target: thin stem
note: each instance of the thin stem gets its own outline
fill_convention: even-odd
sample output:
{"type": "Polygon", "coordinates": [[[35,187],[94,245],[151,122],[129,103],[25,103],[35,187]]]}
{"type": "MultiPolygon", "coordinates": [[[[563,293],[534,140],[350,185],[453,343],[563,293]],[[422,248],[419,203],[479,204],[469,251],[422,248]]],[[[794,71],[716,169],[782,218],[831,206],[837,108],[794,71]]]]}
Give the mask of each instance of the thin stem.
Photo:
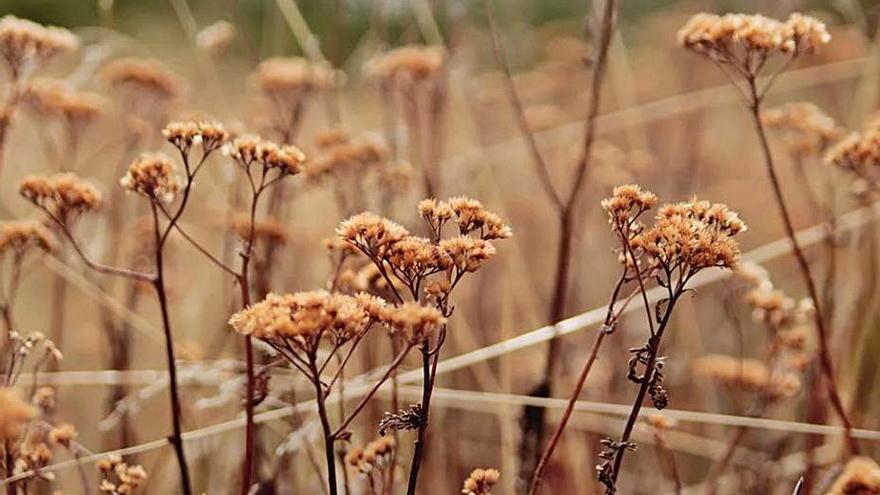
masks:
{"type": "Polygon", "coordinates": [[[392,373],[402,362],[412,347],[412,345],[408,345],[394,360],[387,368],[381,377],[361,400],[341,425],[336,430],[333,434],[333,437],[336,438],[343,433],[348,426],[363,409],[379,389],[388,379],[392,373]]]}
{"type": "Polygon", "coordinates": [[[165,344],[166,358],[169,370],[169,388],[171,403],[171,411],[173,432],[169,440],[174,448],[180,472],[182,489],[185,495],[192,495],[190,476],[186,460],[182,437],[181,414],[176,363],[173,342],[173,338],[168,308],[168,304],[164,281],[163,250],[161,243],[161,236],[158,210],[155,202],[150,202],[154,225],[154,252],[156,267],[156,276],[153,284],[156,291],[161,312],[163,328],[165,336],[165,344]]]}
{"type": "Polygon", "coordinates": [[[533,474],[529,490],[529,495],[537,495],[543,480],[543,473],[556,448],[571,417],[577,401],[584,386],[606,336],[610,335],[616,322],[617,317],[614,310],[614,305],[626,280],[626,271],[624,270],[616,285],[609,302],[608,310],[605,320],[605,325],[598,332],[573,390],[570,396],[569,401],[557,427],[547,444],[533,474]]]}
{"type": "Polygon", "coordinates": [[[312,378],[315,391],[319,417],[324,435],[325,451],[329,488],[330,495],[337,495],[338,492],[336,474],[334,445],[335,439],[330,424],[326,404],[326,396],[323,385],[321,383],[314,354],[309,355],[309,367],[313,374],[312,378]]]}
{"type": "Polygon", "coordinates": [[[845,410],[837,387],[823,310],[823,306],[806,257],[797,239],[793,225],[777,174],[763,123],[760,117],[761,96],[758,92],[755,78],[748,78],[752,98],[750,109],[756,131],[759,138],[767,172],[786,233],[791,243],[794,256],[814,307],[813,315],[819,342],[819,360],[827,384],[832,406],[843,424],[845,441],[850,455],[857,455],[859,448],[852,435],[852,424],[845,410]]]}
{"type": "Polygon", "coordinates": [[[422,357],[423,381],[423,390],[422,401],[420,409],[420,418],[417,438],[411,464],[408,482],[407,495],[415,495],[417,486],[419,472],[423,460],[427,435],[430,402],[433,388],[433,379],[431,371],[431,359],[429,346],[427,340],[421,344],[420,350],[422,357]]]}

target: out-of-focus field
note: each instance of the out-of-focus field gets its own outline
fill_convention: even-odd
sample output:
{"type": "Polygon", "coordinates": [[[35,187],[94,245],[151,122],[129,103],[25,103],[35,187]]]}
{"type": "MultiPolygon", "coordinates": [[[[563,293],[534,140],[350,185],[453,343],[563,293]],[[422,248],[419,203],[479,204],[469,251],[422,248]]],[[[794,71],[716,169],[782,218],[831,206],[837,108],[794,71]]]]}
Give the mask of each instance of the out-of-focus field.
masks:
{"type": "MultiPolygon", "coordinates": [[[[77,89],[99,92],[107,99],[102,113],[68,145],[64,125],[21,104],[9,129],[0,170],[0,216],[3,220],[44,218],[17,191],[23,176],[69,170],[99,186],[105,204],[78,220],[74,230],[89,257],[149,268],[148,200],[120,190],[119,179],[139,152],[159,150],[178,157],[159,132],[168,121],[192,118],[218,120],[231,133],[259,132],[269,139],[280,139],[267,124],[280,104],[267,102],[253,73],[259,61],[275,56],[325,59],[345,75],[338,88],[310,92],[290,141],[306,153],[306,173],[286,179],[277,218],[284,235],[270,261],[261,286],[279,294],[325,287],[336,266],[323,243],[348,216],[370,208],[418,232],[417,202],[425,197],[405,102],[389,100],[363,67],[389,48],[416,43],[446,47],[437,114],[422,113],[437,198],[465,195],[479,200],[513,229],[513,237],[496,243],[497,255],[457,287],[431,409],[429,440],[418,493],[457,493],[474,467],[496,467],[502,474],[493,494],[526,493],[528,479],[520,479],[524,406],[547,407],[547,432],[553,431],[605,312],[561,336],[551,394],[558,402],[531,396],[545,369],[548,331],[523,340],[516,337],[549,324],[560,233],[556,211],[542,188],[495,59],[483,4],[478,1],[395,0],[94,2],[0,0],[0,13],[69,28],[82,40],[78,52],[55,58],[35,75],[64,79],[77,89]],[[413,165],[388,198],[374,176],[308,177],[309,163],[324,153],[315,141],[332,127],[381,140],[398,139],[387,161],[413,165]],[[105,85],[100,74],[110,61],[124,57],[156,58],[186,81],[186,90],[170,101],[139,100],[105,85]],[[229,45],[213,52],[198,44],[197,33],[220,19],[232,24],[236,35],[229,45]],[[449,370],[443,360],[464,355],[449,370]]],[[[580,315],[605,305],[619,272],[617,240],[599,203],[618,185],[636,183],[668,202],[702,198],[729,205],[749,226],[737,239],[747,260],[759,260],[778,288],[797,301],[808,294],[791,255],[748,110],[721,70],[677,45],[676,32],[695,12],[757,12],[780,19],[797,10],[825,20],[833,40],[780,74],[764,107],[799,101],[816,103],[844,129],[859,130],[880,103],[877,6],[869,2],[671,2],[623,1],[608,51],[608,64],[585,183],[573,212],[575,228],[564,317],[580,315]]],[[[840,424],[829,406],[818,417],[807,412],[817,364],[806,365],[800,390],[760,411],[768,423],[751,418],[754,390],[719,385],[699,373],[695,363],[710,353],[766,361],[770,337],[745,298],[750,285],[730,271],[707,270],[679,303],[661,349],[674,426],[660,433],[641,423],[619,481],[619,494],[676,493],[666,461],[673,457],[685,493],[702,493],[711,466],[723,453],[731,432],[746,425],[718,493],[791,494],[808,461],[816,465],[810,493],[825,493],[846,460],[840,430],[810,429],[805,423],[840,424]],[[824,446],[808,459],[804,454],[811,431],[824,446]]],[[[135,446],[126,460],[150,473],[142,493],[178,493],[178,472],[171,447],[165,350],[159,307],[149,287],[91,272],[68,245],[58,252],[28,258],[14,310],[18,331],[46,333],[65,355],[57,367],[43,367],[31,384],[30,361],[17,384],[26,395],[37,385],[54,385],[57,403],[51,420],[74,424],[82,456],[135,446]],[[113,361],[122,334],[129,359],[113,361]]],[[[876,198],[852,195],[852,178],[814,153],[795,163],[779,133],[770,132],[770,142],[796,230],[811,229],[804,248],[824,300],[839,391],[860,435],[861,455],[877,458],[880,424],[878,302],[878,234],[871,207],[876,198]],[[840,230],[829,234],[829,211],[840,230]]],[[[242,399],[245,379],[240,339],[226,321],[239,308],[239,286],[174,231],[165,249],[165,280],[178,362],[186,451],[196,493],[237,493],[244,442],[242,399]]],[[[499,33],[527,119],[556,187],[567,192],[583,146],[584,120],[590,99],[592,37],[583,29],[595,8],[590,2],[494,1],[499,33]]],[[[626,379],[629,349],[641,345],[648,330],[638,298],[602,349],[571,422],[545,474],[544,493],[603,493],[594,471],[602,437],[618,438],[638,387],[626,379]]],[[[272,370],[268,398],[257,405],[256,480],[275,480],[274,493],[319,493],[324,487],[323,447],[309,387],[289,365],[272,370]]],[[[229,225],[246,207],[242,177],[232,161],[216,153],[200,170],[180,226],[231,265],[238,263],[239,243],[229,225]]],[[[79,477],[98,494],[98,473],[90,459],[79,472],[74,463],[60,466],[53,481],[34,481],[17,493],[84,493],[79,477]]],[[[382,389],[350,427],[353,445],[363,445],[377,436],[376,423],[391,406],[389,389],[382,389]]],[[[369,334],[345,375],[353,377],[393,359],[387,337],[369,334]]],[[[399,368],[414,379],[399,384],[399,404],[421,401],[420,362],[414,353],[399,368]]],[[[400,464],[408,463],[414,432],[399,431],[400,464]]],[[[48,467],[74,457],[58,448],[48,467]]]]}

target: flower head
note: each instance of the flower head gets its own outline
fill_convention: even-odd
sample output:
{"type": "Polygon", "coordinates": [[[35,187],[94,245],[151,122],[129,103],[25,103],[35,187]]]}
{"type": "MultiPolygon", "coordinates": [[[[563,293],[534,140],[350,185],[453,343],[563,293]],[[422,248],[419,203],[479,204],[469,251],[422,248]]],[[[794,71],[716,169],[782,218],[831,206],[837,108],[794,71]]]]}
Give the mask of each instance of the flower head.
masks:
{"type": "Polygon", "coordinates": [[[443,67],[446,57],[444,50],[439,47],[435,47],[419,45],[409,45],[394,49],[371,60],[365,65],[365,73],[371,77],[397,85],[402,86],[425,80],[436,73],[443,67]]]}
{"type": "Polygon", "coordinates": [[[23,400],[18,389],[8,388],[0,388],[0,438],[4,441],[16,440],[21,436],[26,425],[36,414],[35,408],[23,400]]]}
{"type": "Polygon", "coordinates": [[[102,68],[100,76],[106,85],[115,89],[127,89],[139,91],[158,96],[164,99],[172,99],[181,95],[185,90],[186,84],[179,76],[172,72],[159,61],[150,59],[130,58],[122,58],[110,62],[102,68]]]}
{"type": "Polygon", "coordinates": [[[32,248],[36,248],[47,252],[51,252],[57,249],[57,241],[54,234],[40,222],[28,220],[18,220],[4,223],[0,228],[0,255],[10,250],[21,256],[32,248]]]}
{"type": "Polygon", "coordinates": [[[209,154],[224,144],[229,139],[229,134],[220,123],[216,122],[200,121],[175,121],[167,124],[163,130],[162,133],[167,140],[184,154],[188,154],[193,145],[201,145],[205,154],[209,154]]]}
{"type": "Polygon", "coordinates": [[[156,201],[171,202],[180,187],[180,182],[174,174],[175,165],[164,153],[143,153],[131,163],[126,174],[120,181],[120,185],[128,190],[135,192],[156,201]]]}
{"type": "Polygon", "coordinates": [[[101,194],[95,186],[71,173],[62,173],[47,176],[41,175],[33,175],[25,177],[19,184],[19,193],[28,200],[36,205],[46,209],[59,220],[64,221],[72,220],[76,216],[83,212],[98,208],[102,200],[101,194]]]}
{"type": "Polygon", "coordinates": [[[500,478],[500,472],[494,469],[474,469],[463,483],[462,495],[490,495],[492,487],[497,484],[500,478]]]}
{"type": "Polygon", "coordinates": [[[5,59],[13,74],[17,76],[31,68],[40,65],[59,54],[71,52],[77,49],[79,45],[79,39],[67,29],[51,26],[44,26],[28,20],[18,18],[11,15],[7,15],[0,19],[0,54],[5,59]]]}

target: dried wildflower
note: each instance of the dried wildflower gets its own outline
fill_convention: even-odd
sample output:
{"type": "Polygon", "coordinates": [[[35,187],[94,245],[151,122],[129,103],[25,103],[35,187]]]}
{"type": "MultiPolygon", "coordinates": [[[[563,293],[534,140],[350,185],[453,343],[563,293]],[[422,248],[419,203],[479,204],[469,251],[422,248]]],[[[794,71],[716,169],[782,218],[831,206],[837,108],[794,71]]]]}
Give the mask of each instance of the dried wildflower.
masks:
{"type": "Polygon", "coordinates": [[[166,99],[172,99],[178,97],[185,91],[185,83],[180,77],[172,72],[159,61],[150,59],[128,58],[122,58],[110,62],[101,69],[100,77],[106,85],[114,89],[140,91],[166,99]]]}
{"type": "Polygon", "coordinates": [[[196,45],[201,49],[215,56],[221,54],[231,45],[235,38],[236,32],[234,25],[224,20],[220,20],[205,27],[196,34],[196,45]]]}
{"type": "Polygon", "coordinates": [[[47,210],[58,219],[63,222],[69,221],[82,212],[95,209],[100,206],[102,197],[99,191],[91,184],[71,173],[63,173],[46,176],[42,175],[31,175],[24,178],[19,184],[19,193],[30,202],[47,210]]]}
{"type": "Polygon", "coordinates": [[[601,203],[602,208],[608,213],[610,223],[617,228],[617,226],[624,226],[629,227],[641,214],[655,206],[657,202],[657,197],[649,191],[643,191],[638,185],[629,184],[615,187],[610,198],[604,199],[601,203]]]}
{"type": "Polygon", "coordinates": [[[753,309],[753,318],[757,321],[765,323],[774,327],[779,327],[793,321],[796,305],[795,300],[787,296],[783,291],[773,288],[772,285],[762,284],[747,292],[746,300],[753,309]]]}
{"type": "Polygon", "coordinates": [[[873,459],[866,457],[854,457],[849,460],[845,466],[842,473],[836,478],[830,488],[825,495],[863,495],[876,494],[880,493],[880,467],[873,459]]]}
{"type": "Polygon", "coordinates": [[[387,259],[397,274],[411,285],[432,274],[448,268],[452,260],[445,250],[427,239],[413,236],[407,236],[392,243],[388,252],[387,259]]]}
{"type": "Polygon", "coordinates": [[[803,53],[810,53],[819,46],[830,42],[830,37],[823,23],[811,17],[796,13],[792,15],[784,22],[759,15],[729,14],[721,16],[703,13],[693,16],[678,33],[679,44],[693,51],[704,55],[722,64],[732,64],[752,75],[757,74],[767,57],[775,53],[784,53],[793,57],[803,53]]]}
{"type": "Polygon", "coordinates": [[[47,386],[43,386],[36,389],[31,399],[32,403],[44,411],[51,411],[55,409],[56,401],[55,402],[56,396],[54,388],[47,386]]]}
{"type": "MultiPolygon", "coordinates": [[[[462,196],[449,199],[446,203],[455,214],[460,233],[464,235],[473,232],[478,232],[480,237],[485,240],[510,238],[512,234],[511,229],[503,223],[499,216],[486,210],[480,201],[462,196]]],[[[437,209],[443,210],[444,205],[438,205],[437,209]]]]}
{"type": "Polygon", "coordinates": [[[337,235],[342,239],[358,248],[368,256],[383,260],[391,245],[409,235],[408,231],[397,223],[369,212],[365,212],[353,216],[340,223],[336,230],[337,235]]]}
{"type": "Polygon", "coordinates": [[[880,128],[874,127],[865,130],[861,133],[851,133],[829,149],[825,156],[825,162],[853,175],[855,179],[852,190],[856,196],[865,197],[876,192],[880,187],[880,128]]]}
{"type": "Polygon", "coordinates": [[[6,61],[13,75],[17,77],[44,63],[59,54],[75,51],[79,45],[79,39],[68,30],[61,27],[45,26],[7,14],[0,21],[0,54],[6,61]]]}
{"type": "Polygon", "coordinates": [[[229,135],[220,123],[216,122],[200,121],[177,121],[168,123],[163,130],[162,133],[168,141],[180,150],[184,155],[188,155],[193,145],[202,145],[204,155],[206,155],[221,147],[228,139],[229,135]]]}
{"type": "Polygon", "coordinates": [[[394,438],[389,436],[383,436],[370,442],[363,448],[356,447],[349,451],[345,458],[346,464],[359,473],[366,476],[372,476],[373,474],[380,473],[385,469],[390,467],[390,463],[396,444],[394,438]]]}
{"type": "Polygon", "coordinates": [[[653,226],[634,238],[633,245],[643,250],[647,254],[652,265],[670,272],[678,269],[687,277],[701,269],[715,266],[720,267],[731,268],[736,265],[740,252],[739,245],[732,237],[746,230],[745,224],[726,205],[694,200],[692,201],[665,205],[660,209],[653,226]]]}
{"type": "Polygon", "coordinates": [[[459,273],[472,272],[480,268],[483,262],[494,256],[496,252],[494,246],[488,241],[463,235],[456,237],[442,240],[439,245],[441,249],[445,251],[451,260],[453,266],[457,269],[459,273]]]}
{"type": "Polygon", "coordinates": [[[36,412],[33,406],[23,400],[18,390],[11,388],[5,387],[0,389],[0,440],[5,441],[11,441],[19,438],[28,422],[35,416],[36,412]]]}
{"type": "Polygon", "coordinates": [[[164,153],[143,153],[132,162],[126,174],[120,181],[120,185],[127,190],[143,195],[154,201],[171,202],[181,186],[179,180],[174,174],[176,166],[164,153]]]}
{"type": "Polygon", "coordinates": [[[326,64],[314,63],[302,58],[294,57],[289,58],[279,57],[275,57],[262,61],[258,66],[254,76],[257,84],[264,94],[272,98],[296,98],[309,91],[326,89],[335,85],[339,77],[338,73],[326,64]]]}
{"type": "Polygon", "coordinates": [[[95,93],[77,91],[72,88],[64,81],[55,79],[40,78],[28,81],[22,90],[22,100],[38,115],[48,117],[62,117],[72,126],[82,126],[94,120],[103,114],[108,104],[105,98],[95,93]]]}
{"type": "Polygon", "coordinates": [[[322,336],[332,336],[339,343],[349,340],[367,328],[371,318],[355,297],[319,290],[284,295],[270,294],[262,301],[252,305],[233,315],[229,321],[235,330],[243,334],[266,340],[277,339],[295,340],[297,345],[309,352],[316,350],[322,336]]]}
{"type": "Polygon", "coordinates": [[[762,122],[769,128],[776,128],[782,133],[784,141],[790,153],[795,156],[799,156],[822,153],[832,143],[843,137],[844,133],[831,117],[826,114],[817,106],[808,102],[797,102],[795,103],[787,103],[779,107],[764,111],[761,115],[762,122]]]}
{"type": "Polygon", "coordinates": [[[98,461],[97,466],[101,476],[101,481],[99,487],[99,492],[113,495],[130,495],[146,483],[148,476],[144,468],[139,465],[129,465],[123,461],[121,457],[114,454],[105,459],[98,461]]]}
{"type": "Polygon", "coordinates": [[[761,361],[750,359],[738,359],[730,356],[718,355],[708,355],[698,359],[694,366],[695,371],[701,375],[731,387],[740,388],[759,392],[772,398],[789,397],[794,395],[800,390],[801,384],[800,378],[793,373],[779,370],[773,370],[761,361]]]}
{"type": "Polygon", "coordinates": [[[55,444],[61,445],[65,447],[69,447],[71,443],[77,436],[77,432],[74,426],[69,423],[64,423],[51,429],[48,435],[50,441],[55,444]]]}
{"type": "Polygon", "coordinates": [[[331,130],[318,136],[318,146],[322,152],[310,161],[305,173],[312,181],[331,176],[341,177],[348,173],[353,174],[363,173],[369,167],[379,163],[386,158],[388,151],[383,142],[368,136],[355,139],[351,139],[341,131],[331,130]]]}
{"type": "Polygon", "coordinates": [[[462,495],[490,495],[492,487],[497,484],[500,478],[500,472],[494,469],[474,469],[463,483],[462,495]]]}
{"type": "Polygon", "coordinates": [[[401,335],[410,343],[421,343],[430,337],[445,324],[446,319],[438,309],[413,302],[407,302],[396,306],[388,306],[380,315],[380,321],[389,328],[393,333],[401,335]]]}
{"type": "Polygon", "coordinates": [[[397,85],[403,86],[424,80],[434,75],[443,67],[446,57],[444,50],[440,47],[431,47],[419,45],[410,45],[394,49],[371,60],[365,65],[365,72],[368,76],[397,85]]]}
{"type": "Polygon", "coordinates": [[[247,135],[237,138],[226,144],[223,148],[224,154],[236,160],[247,172],[253,163],[259,163],[263,166],[264,172],[271,170],[278,170],[281,175],[293,175],[302,171],[305,155],[299,148],[289,145],[280,146],[254,135],[247,135]]]}
{"type": "Polygon", "coordinates": [[[51,252],[57,249],[57,241],[54,234],[40,222],[34,221],[23,220],[19,221],[9,221],[0,226],[0,255],[10,250],[18,256],[22,256],[32,248],[39,249],[46,252],[51,252]]]}

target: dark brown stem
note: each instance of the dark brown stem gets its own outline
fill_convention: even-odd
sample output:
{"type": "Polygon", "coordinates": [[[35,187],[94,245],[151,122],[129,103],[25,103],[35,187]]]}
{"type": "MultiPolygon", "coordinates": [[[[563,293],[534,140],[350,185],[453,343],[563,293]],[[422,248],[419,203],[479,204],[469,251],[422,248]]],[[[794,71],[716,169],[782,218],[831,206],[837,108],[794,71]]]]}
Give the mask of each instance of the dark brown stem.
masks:
{"type": "Polygon", "coordinates": [[[417,438],[411,464],[408,483],[407,495],[415,495],[418,481],[418,477],[421,465],[423,461],[427,436],[430,403],[433,387],[433,380],[431,370],[431,357],[428,342],[426,341],[421,344],[420,350],[422,357],[423,381],[423,390],[422,401],[420,409],[420,418],[417,438]]]}
{"type": "Polygon", "coordinates": [[[171,404],[172,428],[172,434],[169,440],[174,448],[181,478],[182,492],[186,495],[192,495],[192,491],[189,471],[186,460],[182,437],[181,412],[175,354],[164,279],[164,270],[162,236],[160,231],[158,210],[156,204],[152,201],[151,206],[154,225],[154,231],[156,275],[153,283],[157,296],[161,312],[165,341],[166,358],[169,370],[169,388],[171,404]]]}
{"type": "Polygon", "coordinates": [[[528,495],[537,495],[543,480],[543,473],[557,446],[574,410],[577,401],[584,386],[606,336],[610,335],[616,320],[614,305],[626,280],[625,271],[618,281],[610,300],[604,326],[599,330],[586,360],[558,425],[545,448],[532,476],[528,495]]]}
{"type": "Polygon", "coordinates": [[[798,242],[788,209],[775,168],[774,161],[760,116],[761,97],[758,91],[754,77],[750,77],[748,81],[751,94],[750,112],[759,138],[767,172],[786,233],[790,241],[797,264],[814,306],[813,314],[819,343],[819,358],[833,408],[843,424],[846,444],[850,455],[859,453],[859,447],[852,435],[852,425],[844,407],[837,387],[828,339],[828,332],[823,311],[823,305],[813,278],[809,264],[803,251],[798,242]]]}
{"type": "Polygon", "coordinates": [[[313,354],[309,356],[309,365],[315,390],[319,417],[323,431],[329,488],[329,495],[337,495],[338,492],[336,474],[334,445],[335,439],[330,425],[329,418],[326,406],[326,395],[318,373],[318,369],[315,356],[313,354]]]}

